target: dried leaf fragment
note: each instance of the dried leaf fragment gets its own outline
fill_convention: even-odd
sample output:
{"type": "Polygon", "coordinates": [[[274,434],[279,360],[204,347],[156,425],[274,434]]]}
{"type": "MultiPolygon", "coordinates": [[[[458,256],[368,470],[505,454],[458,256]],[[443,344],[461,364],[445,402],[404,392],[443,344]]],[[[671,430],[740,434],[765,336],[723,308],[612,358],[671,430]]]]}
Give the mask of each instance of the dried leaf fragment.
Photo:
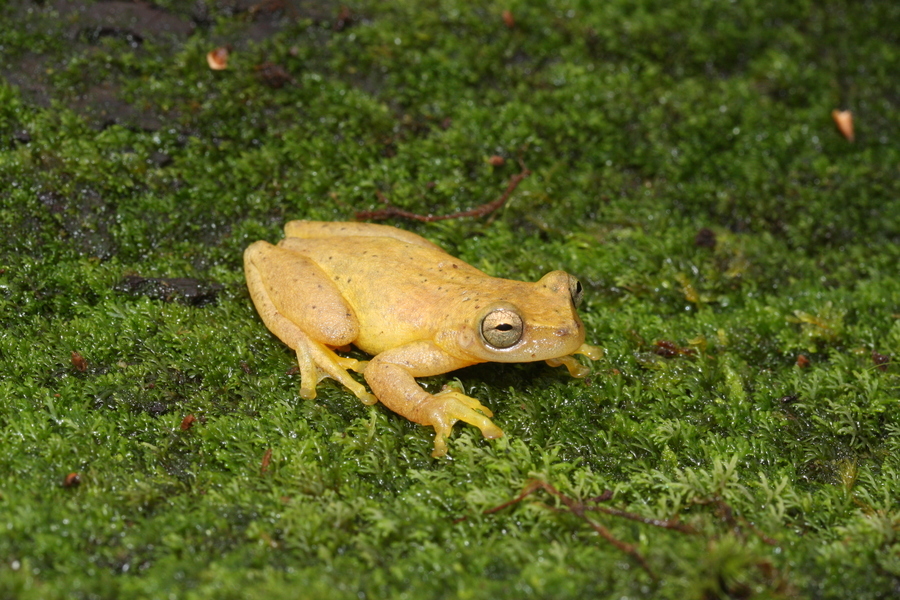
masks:
{"type": "Polygon", "coordinates": [[[268,448],[264,454],[261,462],[260,469],[261,474],[265,474],[268,470],[270,463],[272,455],[272,449],[268,448]]]}
{"type": "Polygon", "coordinates": [[[832,111],[831,115],[839,131],[848,141],[852,142],[855,140],[852,111],[846,110],[838,110],[836,109],[832,111]]]}
{"type": "Polygon", "coordinates": [[[81,481],[80,474],[76,472],[70,472],[65,478],[63,484],[64,487],[74,487],[80,485],[81,481]]]}
{"type": "Polygon", "coordinates": [[[206,56],[209,68],[213,70],[222,70],[226,69],[228,65],[229,53],[228,48],[223,46],[210,51],[206,56]]]}
{"type": "Polygon", "coordinates": [[[254,67],[254,71],[261,81],[270,87],[278,90],[288,83],[295,83],[294,78],[281,66],[268,61],[254,67]]]}
{"type": "Polygon", "coordinates": [[[185,416],[180,425],[180,429],[183,431],[189,430],[197,420],[195,416],[191,414],[187,414],[189,415],[185,416]]]}
{"type": "Polygon", "coordinates": [[[493,155],[489,157],[488,162],[491,166],[497,167],[501,166],[505,164],[505,159],[501,156],[497,155],[493,155]]]}
{"type": "Polygon", "coordinates": [[[717,236],[715,232],[707,227],[702,228],[696,233],[694,242],[695,246],[704,248],[715,249],[717,242],[717,236]]]}
{"type": "Polygon", "coordinates": [[[76,370],[83,373],[87,370],[88,365],[87,361],[81,354],[76,351],[71,351],[71,363],[76,370]]]}
{"type": "Polygon", "coordinates": [[[340,32],[353,24],[355,20],[352,12],[348,6],[341,6],[340,10],[335,23],[333,27],[334,31],[340,32]]]}
{"type": "Polygon", "coordinates": [[[507,9],[502,12],[502,19],[504,23],[507,28],[512,29],[515,27],[515,19],[512,12],[507,9]]]}
{"type": "Polygon", "coordinates": [[[654,353],[665,358],[673,358],[679,356],[692,356],[696,354],[696,350],[692,348],[682,347],[670,340],[657,340],[654,344],[654,353]]]}

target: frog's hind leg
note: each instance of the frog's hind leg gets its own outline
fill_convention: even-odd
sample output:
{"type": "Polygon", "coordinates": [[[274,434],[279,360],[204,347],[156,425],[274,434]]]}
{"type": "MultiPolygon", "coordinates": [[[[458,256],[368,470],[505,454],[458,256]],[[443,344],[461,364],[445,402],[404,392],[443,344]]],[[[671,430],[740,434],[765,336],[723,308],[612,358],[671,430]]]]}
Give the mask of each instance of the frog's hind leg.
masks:
{"type": "Polygon", "coordinates": [[[260,316],[270,331],[296,352],[301,375],[301,396],[310,400],[316,396],[315,386],[324,377],[331,377],[346,387],[366,404],[372,404],[377,400],[349,375],[347,368],[362,372],[366,362],[337,356],[330,348],[348,345],[358,337],[359,327],[355,314],[328,277],[315,263],[300,255],[271,245],[265,242],[255,242],[245,252],[245,271],[249,291],[260,316]]]}

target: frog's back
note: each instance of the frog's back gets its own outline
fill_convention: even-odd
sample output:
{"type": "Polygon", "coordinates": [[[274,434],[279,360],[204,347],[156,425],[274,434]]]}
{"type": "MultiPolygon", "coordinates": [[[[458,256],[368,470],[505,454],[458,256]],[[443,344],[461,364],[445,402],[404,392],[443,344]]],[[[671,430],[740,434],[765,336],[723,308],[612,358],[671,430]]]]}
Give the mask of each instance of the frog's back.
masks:
{"type": "Polygon", "coordinates": [[[389,237],[349,236],[341,237],[303,238],[287,237],[278,245],[308,257],[330,276],[340,288],[379,287],[386,285],[403,286],[414,284],[420,288],[436,285],[443,281],[458,281],[484,274],[474,267],[452,256],[433,244],[427,246],[389,237]],[[352,278],[360,278],[354,287],[352,278]]]}
{"type": "Polygon", "coordinates": [[[444,252],[439,246],[414,233],[386,225],[352,222],[326,222],[299,220],[287,222],[284,228],[286,237],[291,238],[314,239],[361,237],[372,238],[387,238],[394,239],[418,246],[430,248],[444,252]]]}
{"type": "Polygon", "coordinates": [[[471,291],[484,284],[489,277],[479,270],[435,247],[426,246],[388,237],[349,236],[321,238],[286,238],[278,245],[308,257],[328,276],[355,312],[360,324],[360,337],[353,342],[364,351],[375,354],[389,348],[428,337],[459,302],[471,295],[471,291]]]}

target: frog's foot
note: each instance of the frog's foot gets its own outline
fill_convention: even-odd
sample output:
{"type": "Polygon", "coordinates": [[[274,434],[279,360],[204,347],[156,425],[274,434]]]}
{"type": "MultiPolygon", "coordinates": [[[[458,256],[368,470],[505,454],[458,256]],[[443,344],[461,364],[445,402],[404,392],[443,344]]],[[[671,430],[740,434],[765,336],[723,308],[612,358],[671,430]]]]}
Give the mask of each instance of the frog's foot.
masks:
{"type": "Polygon", "coordinates": [[[546,360],[545,362],[552,367],[557,367],[563,365],[568,369],[569,373],[572,377],[581,378],[586,376],[590,372],[590,368],[579,363],[572,355],[565,356],[546,360]]]}
{"type": "Polygon", "coordinates": [[[502,430],[492,423],[488,417],[493,416],[492,412],[481,404],[478,400],[445,386],[441,392],[430,397],[422,409],[425,419],[424,424],[433,426],[435,430],[434,448],[431,456],[437,458],[447,454],[447,446],[445,440],[451,434],[453,425],[459,420],[475,426],[479,428],[486,439],[494,439],[503,436],[502,430]]]}
{"type": "Polygon", "coordinates": [[[365,405],[371,405],[377,403],[377,398],[366,390],[363,386],[349,375],[347,368],[361,373],[367,362],[339,356],[326,346],[311,339],[304,335],[302,340],[296,345],[296,350],[301,376],[300,396],[306,399],[312,399],[316,397],[316,384],[327,376],[334,379],[343,385],[361,400],[365,405]]]}
{"type": "MultiPolygon", "coordinates": [[[[557,367],[563,365],[567,368],[572,377],[580,378],[584,377],[590,373],[590,368],[583,365],[579,362],[571,355],[550,359],[545,361],[550,367],[557,367]]],[[[582,344],[573,354],[581,354],[586,356],[591,360],[598,360],[603,356],[603,352],[602,348],[597,347],[586,344],[582,344]]]]}

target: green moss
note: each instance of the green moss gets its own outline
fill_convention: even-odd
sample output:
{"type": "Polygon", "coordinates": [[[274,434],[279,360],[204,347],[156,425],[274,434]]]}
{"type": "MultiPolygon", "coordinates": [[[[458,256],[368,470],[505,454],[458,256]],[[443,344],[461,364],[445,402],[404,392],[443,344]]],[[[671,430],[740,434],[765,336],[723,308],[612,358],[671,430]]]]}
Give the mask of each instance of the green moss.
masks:
{"type": "Polygon", "coordinates": [[[283,9],[235,10],[232,4],[156,2],[151,10],[196,26],[193,33],[156,34],[129,20],[98,29],[89,1],[74,12],[53,3],[0,7],[0,58],[0,534],[0,596],[22,598],[440,597],[885,598],[898,586],[900,335],[900,185],[895,73],[900,9],[888,2],[850,3],[483,2],[356,2],[342,24],[339,4],[287,2],[283,9]],[[395,224],[424,235],[489,274],[532,280],[557,267],[576,273],[587,289],[582,311],[590,340],[607,351],[583,382],[542,364],[478,366],[421,382],[432,391],[453,380],[491,407],[508,437],[485,442],[472,427],[457,426],[446,461],[430,459],[432,433],[324,381],[314,402],[299,399],[294,357],[259,321],[244,286],[241,252],[252,240],[276,240],[288,219],[345,220],[382,202],[422,213],[452,213],[496,199],[522,166],[532,171],[501,210],[487,218],[395,224]],[[582,501],[613,491],[603,504],[662,520],[677,516],[698,533],[690,535],[595,512],[589,516],[644,556],[656,580],[553,497],[539,494],[490,515],[535,477],[582,501]],[[193,279],[219,292],[210,304],[145,295],[121,283],[129,276],[193,279]],[[856,143],[841,138],[828,115],[845,107],[856,114],[856,143]],[[222,44],[233,48],[227,71],[208,70],[205,53],[222,44]],[[80,485],[64,486],[68,473],[79,473],[80,485]]]}

